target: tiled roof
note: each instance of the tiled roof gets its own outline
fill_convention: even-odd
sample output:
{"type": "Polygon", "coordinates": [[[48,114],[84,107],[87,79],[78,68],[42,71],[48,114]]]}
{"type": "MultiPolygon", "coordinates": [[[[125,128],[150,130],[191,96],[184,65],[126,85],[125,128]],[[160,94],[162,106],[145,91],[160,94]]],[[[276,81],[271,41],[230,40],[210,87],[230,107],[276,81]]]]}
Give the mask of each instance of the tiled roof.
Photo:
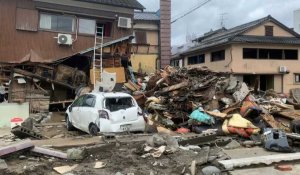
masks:
{"type": "Polygon", "coordinates": [[[229,43],[230,42],[245,42],[262,43],[295,44],[299,44],[300,42],[300,35],[295,32],[278,21],[272,17],[271,16],[267,16],[267,17],[262,18],[242,25],[234,27],[230,29],[222,29],[216,30],[217,32],[212,31],[203,36],[193,40],[199,42],[196,46],[191,48],[182,54],[187,54],[198,50],[212,47],[229,43]],[[277,37],[257,36],[247,36],[242,34],[268,21],[270,21],[276,24],[281,27],[295,36],[296,37],[277,37]]]}
{"type": "Polygon", "coordinates": [[[297,45],[300,44],[300,38],[288,37],[273,37],[261,36],[257,36],[241,35],[243,36],[238,36],[232,39],[231,41],[235,42],[239,42],[256,43],[263,43],[286,44],[293,44],[297,45]]]}
{"type": "Polygon", "coordinates": [[[146,8],[142,5],[136,0],[76,0],[79,1],[88,2],[92,3],[96,3],[109,5],[123,7],[129,8],[142,10],[146,8]]]}
{"type": "Polygon", "coordinates": [[[151,21],[159,21],[160,19],[159,14],[158,16],[157,12],[134,12],[134,20],[138,20],[151,21]]]}

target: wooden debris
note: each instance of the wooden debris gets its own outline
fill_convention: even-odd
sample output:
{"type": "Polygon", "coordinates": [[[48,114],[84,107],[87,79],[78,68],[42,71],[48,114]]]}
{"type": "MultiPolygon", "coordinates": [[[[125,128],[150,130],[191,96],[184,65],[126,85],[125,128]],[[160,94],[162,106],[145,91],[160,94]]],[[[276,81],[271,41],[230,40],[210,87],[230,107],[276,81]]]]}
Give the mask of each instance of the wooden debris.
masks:
{"type": "Polygon", "coordinates": [[[32,140],[25,140],[17,143],[11,144],[13,145],[5,146],[0,148],[0,156],[8,155],[9,154],[22,150],[29,148],[34,147],[34,144],[30,141],[32,140]]]}
{"type": "Polygon", "coordinates": [[[281,128],[280,127],[280,123],[276,121],[274,117],[270,114],[261,114],[263,120],[270,126],[275,129],[281,128]]]}
{"type": "Polygon", "coordinates": [[[46,155],[59,158],[63,159],[67,159],[67,154],[60,151],[52,150],[40,147],[35,146],[31,151],[37,153],[46,155]]]}
{"type": "Polygon", "coordinates": [[[206,111],[206,113],[214,117],[224,119],[229,117],[226,116],[229,116],[225,113],[218,112],[212,111],[206,111]]]}
{"type": "Polygon", "coordinates": [[[60,174],[64,174],[70,172],[75,169],[78,165],[79,164],[76,164],[72,166],[66,166],[54,167],[53,169],[60,174]]]}

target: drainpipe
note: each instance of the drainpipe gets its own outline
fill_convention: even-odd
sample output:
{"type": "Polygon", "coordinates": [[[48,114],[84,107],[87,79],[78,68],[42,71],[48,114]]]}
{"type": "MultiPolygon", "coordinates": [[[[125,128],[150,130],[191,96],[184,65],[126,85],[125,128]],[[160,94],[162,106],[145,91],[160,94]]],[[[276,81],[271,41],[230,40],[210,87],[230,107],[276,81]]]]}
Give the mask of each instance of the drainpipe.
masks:
{"type": "Polygon", "coordinates": [[[284,74],[285,73],[281,74],[281,90],[283,94],[284,92],[284,86],[283,88],[284,84],[284,74]]]}

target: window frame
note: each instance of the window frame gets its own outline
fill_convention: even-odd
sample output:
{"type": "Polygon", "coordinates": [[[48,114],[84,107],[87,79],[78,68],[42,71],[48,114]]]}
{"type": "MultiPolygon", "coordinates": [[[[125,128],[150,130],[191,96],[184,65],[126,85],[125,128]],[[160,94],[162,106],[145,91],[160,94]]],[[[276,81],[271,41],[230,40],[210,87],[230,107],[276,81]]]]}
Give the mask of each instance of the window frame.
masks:
{"type": "Polygon", "coordinates": [[[38,29],[39,31],[43,31],[59,33],[74,34],[75,34],[78,27],[78,22],[74,16],[75,15],[71,15],[65,14],[67,15],[56,13],[40,12],[39,11],[39,16],[38,29]],[[52,29],[41,28],[41,15],[47,15],[60,17],[59,16],[71,17],[73,22],[72,26],[72,30],[71,32],[69,31],[65,31],[54,29],[56,30],[52,29]]]}
{"type": "Polygon", "coordinates": [[[226,56],[225,57],[226,53],[225,48],[224,50],[220,50],[212,52],[211,51],[211,56],[210,61],[213,62],[224,61],[227,59],[225,58],[226,56]],[[214,56],[212,55],[217,53],[221,53],[221,56],[224,56],[220,59],[215,60],[213,57],[214,56]]]}
{"type": "Polygon", "coordinates": [[[259,50],[258,48],[243,48],[243,59],[258,59],[259,55],[258,49],[259,50]],[[251,57],[246,57],[245,54],[246,50],[250,51],[251,50],[255,50],[256,52],[256,57],[255,58],[251,57]]]}
{"type": "Polygon", "coordinates": [[[188,57],[188,65],[189,65],[204,64],[205,62],[205,54],[198,54],[200,55],[196,55],[188,57]]]}
{"type": "Polygon", "coordinates": [[[299,55],[299,50],[297,49],[282,49],[264,48],[243,48],[243,59],[250,59],[267,60],[289,60],[293,61],[298,60],[299,55]],[[245,57],[245,49],[256,49],[257,53],[257,58],[251,58],[245,57]],[[281,58],[271,58],[270,54],[272,50],[273,50],[281,51],[281,58]],[[296,58],[289,57],[288,59],[287,56],[287,52],[291,52],[288,54],[290,54],[289,56],[293,55],[296,58]],[[264,53],[267,56],[265,57],[261,57],[264,53]],[[290,53],[293,52],[295,53],[290,53]]]}
{"type": "Polygon", "coordinates": [[[78,18],[77,22],[78,20],[76,27],[77,25],[77,31],[79,35],[88,36],[95,36],[96,32],[97,20],[95,19],[88,18],[78,17],[77,20],[78,18]],[[80,32],[80,20],[90,20],[95,22],[95,29],[93,34],[85,33],[80,32]]]}
{"type": "Polygon", "coordinates": [[[294,73],[294,84],[300,84],[300,77],[300,73],[294,73]],[[296,77],[298,76],[298,79],[299,81],[296,81],[296,77]]]}

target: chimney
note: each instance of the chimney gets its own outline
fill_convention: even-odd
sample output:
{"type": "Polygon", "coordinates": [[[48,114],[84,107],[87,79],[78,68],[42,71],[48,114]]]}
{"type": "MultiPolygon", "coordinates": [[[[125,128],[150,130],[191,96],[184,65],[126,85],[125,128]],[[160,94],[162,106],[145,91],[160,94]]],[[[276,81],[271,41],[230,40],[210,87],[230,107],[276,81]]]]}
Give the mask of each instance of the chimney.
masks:
{"type": "Polygon", "coordinates": [[[160,55],[161,53],[160,67],[163,68],[168,65],[170,65],[171,53],[171,0],[160,0],[160,55]]]}

